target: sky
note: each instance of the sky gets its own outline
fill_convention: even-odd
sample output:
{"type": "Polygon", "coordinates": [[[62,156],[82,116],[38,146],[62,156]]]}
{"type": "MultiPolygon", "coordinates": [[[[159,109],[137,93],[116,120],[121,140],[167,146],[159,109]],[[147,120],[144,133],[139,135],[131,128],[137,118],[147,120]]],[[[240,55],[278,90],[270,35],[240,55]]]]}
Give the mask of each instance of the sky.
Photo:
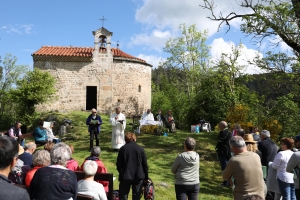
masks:
{"type": "MultiPolygon", "coordinates": [[[[212,59],[218,59],[221,53],[230,53],[232,45],[236,45],[243,42],[243,54],[239,60],[239,64],[246,65],[248,59],[252,58],[258,53],[262,56],[261,52],[265,52],[268,48],[268,43],[263,43],[260,47],[251,43],[250,38],[242,34],[239,30],[240,21],[234,21],[230,31],[226,34],[226,27],[222,27],[218,32],[218,22],[211,21],[207,17],[211,14],[199,6],[204,1],[200,0],[84,0],[8,0],[0,0],[0,55],[3,61],[4,56],[9,53],[18,58],[17,65],[24,65],[33,66],[32,54],[43,46],[62,46],[85,47],[93,47],[94,38],[92,32],[102,27],[102,16],[106,19],[103,26],[108,30],[113,32],[112,41],[112,47],[116,48],[118,43],[121,50],[131,55],[144,59],[155,68],[170,55],[164,52],[163,48],[169,38],[177,38],[179,25],[184,23],[188,26],[195,24],[199,31],[208,30],[207,45],[211,46],[211,52],[212,59]]],[[[224,13],[234,10],[240,13],[244,13],[249,12],[236,6],[236,0],[215,0],[217,7],[216,9],[224,13]]],[[[253,66],[248,66],[243,72],[251,74],[260,72],[261,71],[253,66]]],[[[287,45],[282,44],[278,47],[284,50],[288,49],[287,45]]]]}

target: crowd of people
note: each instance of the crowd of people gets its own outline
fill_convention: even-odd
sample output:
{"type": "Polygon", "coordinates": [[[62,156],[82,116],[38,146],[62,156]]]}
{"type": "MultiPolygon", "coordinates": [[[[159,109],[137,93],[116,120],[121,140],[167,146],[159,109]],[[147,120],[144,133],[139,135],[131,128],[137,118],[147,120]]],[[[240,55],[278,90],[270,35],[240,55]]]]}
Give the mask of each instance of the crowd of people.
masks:
{"type": "MultiPolygon", "coordinates": [[[[21,123],[17,122],[8,132],[8,137],[0,137],[0,187],[14,190],[13,194],[6,190],[0,198],[18,194],[22,194],[21,198],[17,197],[13,199],[41,199],[76,199],[77,194],[89,195],[100,200],[107,199],[106,195],[109,189],[107,181],[94,181],[95,173],[109,173],[100,157],[101,152],[99,136],[101,130],[102,120],[96,109],[92,109],[92,113],[88,117],[86,121],[90,135],[90,155],[86,157],[83,163],[79,166],[77,161],[71,157],[75,148],[56,139],[52,131],[53,123],[51,123],[50,128],[45,128],[42,120],[34,132],[34,142],[26,143],[18,138],[22,135],[20,129],[21,123]],[[84,179],[77,182],[77,177],[74,171],[83,171],[85,175],[84,179]],[[29,188],[29,194],[20,188],[13,186],[10,182],[20,185],[24,185],[29,188]],[[36,150],[37,145],[44,145],[44,150],[36,150]],[[96,139],[96,147],[92,144],[96,139]]],[[[281,138],[280,143],[280,148],[272,141],[270,132],[266,130],[259,131],[256,127],[250,127],[246,132],[239,124],[235,124],[230,132],[227,122],[221,121],[218,126],[220,131],[217,139],[216,150],[222,173],[223,181],[220,185],[224,187],[233,187],[234,200],[251,199],[258,199],[291,200],[300,199],[300,186],[299,182],[300,168],[300,145],[300,135],[292,138],[281,138]]],[[[119,199],[124,200],[128,198],[128,194],[132,189],[132,199],[137,200],[141,198],[142,186],[147,183],[151,182],[148,173],[147,157],[143,148],[137,144],[136,134],[130,132],[124,133],[126,126],[126,118],[118,106],[110,117],[109,121],[112,126],[112,133],[111,146],[118,154],[116,162],[116,168],[119,173],[119,199]]],[[[171,167],[171,171],[175,176],[175,192],[177,200],[194,200],[198,199],[200,179],[199,173],[200,155],[195,151],[196,143],[195,139],[188,137],[183,141],[183,152],[176,157],[171,167]]],[[[171,111],[164,117],[159,110],[154,117],[149,108],[142,117],[143,120],[159,120],[172,130],[171,122],[175,125],[171,111]]]]}
{"type": "Polygon", "coordinates": [[[218,135],[218,142],[216,146],[216,150],[222,171],[222,176],[224,180],[221,186],[228,187],[233,186],[234,200],[248,199],[247,196],[252,195],[260,196],[261,199],[288,200],[293,200],[300,199],[299,181],[300,169],[300,151],[296,150],[300,147],[300,135],[292,138],[282,138],[280,141],[280,148],[272,141],[270,132],[267,130],[258,131],[258,129],[251,127],[248,132],[241,128],[239,124],[234,124],[232,133],[228,130],[228,125],[225,121],[221,121],[219,124],[220,131],[218,135]],[[295,143],[295,148],[293,148],[295,143]]]}

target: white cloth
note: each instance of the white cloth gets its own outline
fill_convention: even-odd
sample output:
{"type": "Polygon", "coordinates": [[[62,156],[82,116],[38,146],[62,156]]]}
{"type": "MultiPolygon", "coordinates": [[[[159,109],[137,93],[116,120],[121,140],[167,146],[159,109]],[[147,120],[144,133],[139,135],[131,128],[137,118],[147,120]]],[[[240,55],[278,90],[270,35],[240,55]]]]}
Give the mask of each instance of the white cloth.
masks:
{"type": "Polygon", "coordinates": [[[78,193],[80,194],[93,196],[94,198],[94,200],[107,200],[107,198],[103,185],[99,183],[94,181],[93,181],[82,180],[78,181],[78,193]]]}
{"type": "Polygon", "coordinates": [[[276,173],[277,178],[278,178],[282,181],[288,183],[294,183],[294,179],[293,178],[294,175],[295,174],[286,172],[286,170],[287,164],[289,160],[294,152],[293,152],[290,150],[286,150],[284,151],[280,151],[276,156],[273,163],[270,165],[275,169],[277,169],[277,175],[276,173]]]}
{"type": "Polygon", "coordinates": [[[46,129],[46,130],[48,141],[53,141],[53,140],[55,137],[51,128],[50,128],[46,129]]]}
{"type": "Polygon", "coordinates": [[[161,122],[159,121],[145,120],[139,120],[140,126],[147,125],[161,125],[161,122]]]}
{"type": "Polygon", "coordinates": [[[152,113],[150,111],[149,115],[147,112],[142,115],[142,120],[149,120],[154,121],[154,117],[152,113]]]}
{"type": "Polygon", "coordinates": [[[267,180],[266,182],[268,191],[274,192],[280,194],[281,194],[279,187],[278,182],[276,179],[277,170],[270,166],[269,165],[268,172],[267,180]]]}
{"type": "Polygon", "coordinates": [[[110,116],[110,123],[112,126],[112,133],[111,144],[113,149],[119,149],[125,144],[124,131],[126,127],[126,118],[123,113],[117,114],[115,113],[110,116]],[[124,120],[123,123],[120,123],[119,120],[124,120]],[[114,118],[118,117],[117,118],[117,119],[114,118]]]}

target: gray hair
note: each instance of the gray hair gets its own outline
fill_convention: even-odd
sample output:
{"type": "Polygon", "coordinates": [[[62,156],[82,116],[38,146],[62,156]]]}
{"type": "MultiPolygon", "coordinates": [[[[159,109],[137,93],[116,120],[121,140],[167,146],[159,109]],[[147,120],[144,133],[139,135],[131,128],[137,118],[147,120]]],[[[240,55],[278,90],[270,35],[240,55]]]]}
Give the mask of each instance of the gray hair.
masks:
{"type": "Polygon", "coordinates": [[[36,149],[37,146],[36,145],[34,142],[30,142],[26,144],[25,143],[25,147],[26,151],[27,149],[31,150],[32,149],[36,149]]]}
{"type": "Polygon", "coordinates": [[[185,145],[188,150],[194,150],[196,145],[196,143],[195,139],[191,138],[192,137],[187,137],[185,140],[185,145]]]}
{"type": "Polygon", "coordinates": [[[93,107],[91,111],[93,112],[97,112],[98,111],[94,108],[93,107]]]}
{"type": "Polygon", "coordinates": [[[51,164],[56,164],[64,166],[66,166],[68,160],[71,158],[72,154],[70,147],[66,144],[61,142],[56,144],[55,144],[51,150],[50,154],[51,160],[51,164]]]}
{"type": "Polygon", "coordinates": [[[50,153],[46,150],[39,150],[33,154],[33,165],[36,166],[46,166],[50,165],[50,153]]]}
{"type": "Polygon", "coordinates": [[[267,130],[263,130],[259,133],[262,135],[266,137],[270,137],[270,132],[267,130]]]}
{"type": "Polygon", "coordinates": [[[94,161],[90,160],[86,160],[83,167],[83,170],[86,176],[94,176],[96,174],[98,167],[97,163],[94,161]]]}
{"type": "Polygon", "coordinates": [[[94,146],[91,150],[91,156],[94,156],[99,157],[101,153],[101,150],[99,146],[94,146]]]}
{"type": "Polygon", "coordinates": [[[228,126],[227,122],[226,121],[222,121],[218,124],[224,127],[225,128],[229,127],[228,126]]]}
{"type": "Polygon", "coordinates": [[[239,136],[243,137],[245,134],[245,130],[243,129],[238,129],[237,132],[238,136],[239,136]]]}
{"type": "Polygon", "coordinates": [[[234,124],[234,128],[238,129],[242,129],[241,128],[240,124],[236,124],[238,123],[234,124]]]}
{"type": "Polygon", "coordinates": [[[233,136],[229,141],[230,146],[232,147],[241,148],[246,147],[246,145],[244,139],[240,136],[233,136]]]}

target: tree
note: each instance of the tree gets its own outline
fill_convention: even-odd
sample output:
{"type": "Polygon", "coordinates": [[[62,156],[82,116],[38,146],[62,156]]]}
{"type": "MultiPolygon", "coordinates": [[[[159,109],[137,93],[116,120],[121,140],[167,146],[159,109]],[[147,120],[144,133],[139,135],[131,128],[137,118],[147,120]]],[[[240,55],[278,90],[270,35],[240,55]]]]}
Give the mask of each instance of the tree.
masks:
{"type": "MultiPolygon", "coordinates": [[[[196,26],[192,25],[187,28],[185,24],[181,24],[179,28],[181,32],[181,36],[174,38],[169,39],[166,43],[166,46],[164,47],[164,51],[171,54],[167,59],[168,60],[161,65],[165,68],[176,69],[172,72],[178,73],[179,71],[180,75],[178,78],[179,82],[176,86],[180,91],[184,91],[188,96],[190,102],[192,98],[195,93],[195,89],[196,85],[200,84],[201,80],[201,73],[206,71],[209,57],[209,47],[205,44],[207,35],[207,31],[202,32],[197,30],[196,26]]],[[[172,83],[175,84],[176,82],[172,83]]]]}
{"type": "Polygon", "coordinates": [[[27,66],[21,65],[16,65],[17,59],[16,57],[11,55],[12,54],[6,54],[2,63],[4,64],[0,67],[0,119],[1,123],[0,127],[3,128],[8,128],[3,126],[8,125],[10,125],[12,121],[16,120],[16,114],[12,111],[14,110],[16,101],[12,98],[10,94],[10,90],[14,87],[18,79],[23,76],[27,72],[28,68],[27,66]]]}
{"type": "Polygon", "coordinates": [[[213,0],[203,0],[204,5],[199,5],[203,8],[211,11],[211,17],[207,17],[212,20],[220,21],[219,28],[224,24],[228,26],[228,32],[230,29],[230,22],[235,19],[241,19],[242,23],[240,27],[240,30],[247,35],[251,35],[254,42],[259,44],[265,39],[273,39],[270,40],[273,45],[278,46],[281,41],[285,42],[294,52],[299,59],[300,53],[300,40],[299,36],[300,22],[300,0],[275,1],[273,0],[240,0],[239,6],[243,8],[242,12],[246,10],[251,10],[247,13],[238,13],[234,11],[230,11],[226,14],[220,13],[218,17],[215,12],[216,7],[213,0]],[[278,36],[280,39],[275,40],[278,36]]]}
{"type": "Polygon", "coordinates": [[[35,68],[33,71],[29,71],[22,79],[17,81],[16,85],[16,89],[11,93],[18,104],[17,113],[21,120],[22,120],[23,124],[30,125],[32,121],[36,117],[35,106],[49,101],[53,99],[56,92],[56,88],[54,87],[55,83],[55,79],[52,75],[47,72],[43,72],[39,69],[35,68]]]}
{"type": "Polygon", "coordinates": [[[279,140],[284,137],[289,137],[293,136],[296,131],[297,134],[300,130],[300,127],[298,122],[299,116],[299,111],[300,111],[297,104],[290,99],[293,99],[293,94],[289,94],[284,96],[278,98],[278,99],[275,106],[270,110],[270,115],[269,113],[270,118],[277,119],[282,127],[282,130],[278,137],[278,141],[279,140]]]}

